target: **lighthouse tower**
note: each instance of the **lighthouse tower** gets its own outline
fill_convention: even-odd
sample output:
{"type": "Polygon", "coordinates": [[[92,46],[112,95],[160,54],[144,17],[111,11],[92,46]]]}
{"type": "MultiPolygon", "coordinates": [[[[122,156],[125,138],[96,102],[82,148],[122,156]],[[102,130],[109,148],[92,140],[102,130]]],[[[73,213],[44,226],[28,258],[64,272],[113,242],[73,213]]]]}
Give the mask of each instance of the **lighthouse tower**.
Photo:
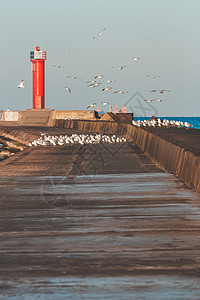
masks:
{"type": "Polygon", "coordinates": [[[45,107],[45,80],[44,75],[45,77],[45,65],[46,55],[46,51],[40,51],[40,47],[38,46],[37,46],[35,51],[31,51],[30,54],[30,60],[32,63],[32,74],[33,82],[32,80],[33,100],[33,109],[44,109],[45,107]]]}

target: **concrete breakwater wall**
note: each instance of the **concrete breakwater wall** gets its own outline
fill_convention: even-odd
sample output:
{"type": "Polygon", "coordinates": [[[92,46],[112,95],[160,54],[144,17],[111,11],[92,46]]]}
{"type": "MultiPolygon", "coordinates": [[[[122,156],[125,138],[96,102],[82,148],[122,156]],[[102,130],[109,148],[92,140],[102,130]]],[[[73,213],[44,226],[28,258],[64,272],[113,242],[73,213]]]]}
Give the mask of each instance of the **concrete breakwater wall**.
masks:
{"type": "Polygon", "coordinates": [[[167,172],[174,174],[182,180],[186,185],[200,193],[200,156],[197,156],[193,153],[168,141],[165,139],[145,130],[141,128],[137,128],[131,125],[113,122],[103,121],[87,121],[65,120],[56,120],[56,126],[61,128],[65,128],[84,131],[89,132],[98,132],[108,134],[116,134],[121,135],[126,137],[136,145],[161,168],[167,172]]]}

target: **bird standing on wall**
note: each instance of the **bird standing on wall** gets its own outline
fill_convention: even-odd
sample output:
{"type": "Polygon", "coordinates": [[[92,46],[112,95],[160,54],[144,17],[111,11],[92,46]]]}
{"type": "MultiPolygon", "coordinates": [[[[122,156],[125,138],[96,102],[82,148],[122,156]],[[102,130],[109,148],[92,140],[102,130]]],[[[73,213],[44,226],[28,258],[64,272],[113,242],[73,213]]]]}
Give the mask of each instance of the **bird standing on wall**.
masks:
{"type": "Polygon", "coordinates": [[[20,85],[19,83],[18,88],[24,88],[24,84],[23,86],[24,80],[21,80],[20,85]]]}

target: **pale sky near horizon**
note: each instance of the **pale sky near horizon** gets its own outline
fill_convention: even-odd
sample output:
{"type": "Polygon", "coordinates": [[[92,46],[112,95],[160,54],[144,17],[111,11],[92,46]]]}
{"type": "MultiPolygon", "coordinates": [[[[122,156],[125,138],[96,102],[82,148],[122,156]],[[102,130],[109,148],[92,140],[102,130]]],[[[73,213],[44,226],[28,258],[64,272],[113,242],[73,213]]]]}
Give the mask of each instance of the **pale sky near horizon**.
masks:
{"type": "Polygon", "coordinates": [[[103,0],[99,1],[91,0],[59,0],[55,1],[49,0],[34,1],[24,0],[8,0],[1,2],[0,30],[1,34],[0,110],[25,110],[32,107],[32,73],[29,52],[39,45],[42,50],[47,50],[46,73],[46,107],[58,110],[68,110],[85,109],[89,104],[96,102],[103,109],[101,101],[109,101],[111,105],[121,107],[138,91],[139,96],[133,97],[127,106],[137,116],[141,116],[157,114],[157,116],[200,116],[199,105],[199,60],[200,37],[199,33],[200,25],[200,0],[103,0]],[[96,75],[103,75],[102,85],[94,88],[88,87],[86,81],[93,80],[96,75]],[[163,94],[153,93],[153,89],[166,89],[171,91],[163,94]],[[161,98],[167,101],[161,102],[155,101],[151,104],[143,100],[161,98]],[[25,89],[18,89],[18,85],[21,79],[24,79],[25,89]],[[104,28],[108,28],[98,37],[93,40],[93,36],[104,28]],[[122,95],[112,93],[118,90],[123,90],[129,92],[122,95]],[[122,72],[112,68],[127,65],[122,72]],[[154,79],[148,78],[147,74],[159,75],[160,77],[154,79]],[[109,85],[113,89],[107,92],[101,90],[109,85]],[[82,79],[65,78],[70,75],[82,77],[82,79]],[[73,49],[77,51],[65,52],[60,49],[73,49]],[[66,67],[59,69],[51,65],[62,65],[66,67]],[[64,90],[66,86],[71,88],[71,94],[64,90]],[[106,83],[106,79],[117,80],[112,83],[106,83]],[[139,61],[134,61],[132,57],[140,57],[139,61]]]}

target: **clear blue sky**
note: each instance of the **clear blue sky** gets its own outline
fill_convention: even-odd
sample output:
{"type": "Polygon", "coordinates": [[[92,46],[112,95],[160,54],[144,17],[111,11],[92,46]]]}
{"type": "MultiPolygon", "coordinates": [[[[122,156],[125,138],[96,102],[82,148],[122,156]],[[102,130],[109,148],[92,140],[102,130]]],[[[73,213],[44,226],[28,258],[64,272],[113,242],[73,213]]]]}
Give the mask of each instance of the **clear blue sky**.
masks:
{"type": "Polygon", "coordinates": [[[165,102],[153,102],[153,106],[141,99],[132,98],[131,105],[136,115],[145,113],[138,108],[141,104],[148,109],[151,116],[155,110],[159,116],[200,116],[199,101],[200,37],[199,33],[200,23],[200,0],[194,0],[80,0],[37,0],[33,1],[25,0],[8,0],[1,2],[0,25],[1,39],[0,74],[1,78],[0,101],[0,109],[25,110],[32,107],[32,84],[31,63],[29,57],[29,52],[39,45],[42,50],[47,50],[46,72],[46,107],[60,110],[85,109],[87,105],[94,102],[109,101],[112,106],[122,106],[135,92],[139,92],[146,99],[160,98],[158,94],[149,92],[153,89],[167,89],[171,91],[162,95],[165,102]],[[87,86],[86,81],[93,80],[96,75],[104,75],[104,79],[112,79],[117,81],[111,84],[103,83],[100,87],[92,88],[87,86]],[[116,71],[112,66],[128,65],[123,71],[116,71]],[[24,79],[25,89],[17,89],[20,79],[24,79]],[[103,29],[107,28],[100,37],[93,40],[93,36],[103,29]],[[79,76],[83,79],[74,80],[65,77],[69,75],[79,76]],[[112,93],[117,90],[124,90],[129,93],[122,95],[112,93]],[[160,78],[150,79],[145,75],[152,74],[160,75],[160,78]],[[102,92],[102,88],[110,85],[114,89],[102,92]],[[65,48],[77,50],[69,53],[60,50],[65,48]],[[59,69],[51,65],[65,65],[67,67],[59,69]],[[66,85],[72,89],[71,95],[65,89],[66,85]],[[135,56],[140,58],[139,62],[131,59],[135,56]]]}

